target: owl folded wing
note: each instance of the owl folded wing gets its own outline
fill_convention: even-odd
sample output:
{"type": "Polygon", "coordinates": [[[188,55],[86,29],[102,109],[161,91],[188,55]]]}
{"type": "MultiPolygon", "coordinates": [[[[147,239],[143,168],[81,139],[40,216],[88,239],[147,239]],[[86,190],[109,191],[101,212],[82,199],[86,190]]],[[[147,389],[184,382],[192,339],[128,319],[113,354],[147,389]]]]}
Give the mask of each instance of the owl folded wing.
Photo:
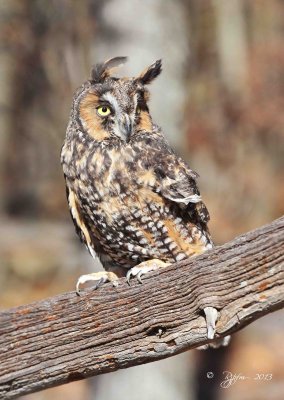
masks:
{"type": "Polygon", "coordinates": [[[182,209],[186,209],[197,212],[200,219],[205,223],[210,219],[208,210],[202,200],[196,181],[198,174],[193,171],[184,163],[182,159],[175,158],[170,162],[164,163],[158,192],[167,199],[179,204],[182,209]]]}
{"type": "Polygon", "coordinates": [[[76,232],[80,239],[82,243],[84,243],[92,256],[95,258],[96,256],[95,251],[97,250],[94,248],[98,247],[93,235],[91,233],[85,224],[84,217],[81,211],[79,201],[75,193],[69,186],[66,179],[66,193],[69,206],[70,212],[75,228],[76,232]]]}

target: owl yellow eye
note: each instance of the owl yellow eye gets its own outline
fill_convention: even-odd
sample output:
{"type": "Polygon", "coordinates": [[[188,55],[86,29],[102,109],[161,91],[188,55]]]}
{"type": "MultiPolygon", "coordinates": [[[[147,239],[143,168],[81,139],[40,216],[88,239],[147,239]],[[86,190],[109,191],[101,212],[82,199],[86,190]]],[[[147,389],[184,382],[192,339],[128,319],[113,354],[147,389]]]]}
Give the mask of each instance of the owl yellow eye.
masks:
{"type": "Polygon", "coordinates": [[[111,111],[110,107],[106,106],[99,106],[97,109],[98,116],[99,115],[103,117],[108,116],[111,112],[111,111]]]}
{"type": "Polygon", "coordinates": [[[136,113],[139,114],[141,113],[141,108],[138,106],[136,109],[136,113]]]}

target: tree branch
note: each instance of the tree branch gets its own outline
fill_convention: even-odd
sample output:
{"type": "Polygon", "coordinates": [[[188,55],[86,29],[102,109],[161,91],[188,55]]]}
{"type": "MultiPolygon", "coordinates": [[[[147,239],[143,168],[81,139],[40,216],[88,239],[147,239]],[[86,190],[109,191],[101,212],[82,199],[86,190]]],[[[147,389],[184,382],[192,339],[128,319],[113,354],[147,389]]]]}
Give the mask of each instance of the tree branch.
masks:
{"type": "Polygon", "coordinates": [[[204,310],[207,306],[218,309],[218,318],[215,337],[223,337],[240,329],[264,315],[284,306],[283,246],[284,238],[284,216],[268,225],[241,236],[226,244],[215,248],[202,255],[176,264],[145,276],[143,286],[133,279],[130,288],[123,277],[118,287],[107,284],[95,291],[87,290],[80,298],[73,292],[6,311],[0,314],[0,398],[11,399],[15,397],[72,381],[120,369],[161,359],[210,342],[208,338],[204,310]]]}

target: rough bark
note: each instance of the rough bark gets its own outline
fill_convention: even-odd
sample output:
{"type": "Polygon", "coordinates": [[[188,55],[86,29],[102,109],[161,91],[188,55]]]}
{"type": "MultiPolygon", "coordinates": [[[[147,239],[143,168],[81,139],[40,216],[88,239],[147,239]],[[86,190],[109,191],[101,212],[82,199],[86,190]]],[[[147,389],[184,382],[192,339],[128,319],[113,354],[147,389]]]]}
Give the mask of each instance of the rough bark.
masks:
{"type": "Polygon", "coordinates": [[[87,377],[161,359],[209,342],[207,338],[206,324],[203,309],[208,306],[215,307],[219,312],[216,330],[216,337],[222,337],[237,331],[262,316],[284,306],[284,279],[283,268],[284,216],[270,224],[243,235],[226,244],[193,259],[189,259],[157,272],[145,276],[143,286],[133,279],[129,288],[123,277],[118,287],[107,284],[95,291],[87,290],[80,298],[73,292],[64,294],[39,302],[5,311],[0,314],[0,398],[11,399],[18,396],[87,377]]]}

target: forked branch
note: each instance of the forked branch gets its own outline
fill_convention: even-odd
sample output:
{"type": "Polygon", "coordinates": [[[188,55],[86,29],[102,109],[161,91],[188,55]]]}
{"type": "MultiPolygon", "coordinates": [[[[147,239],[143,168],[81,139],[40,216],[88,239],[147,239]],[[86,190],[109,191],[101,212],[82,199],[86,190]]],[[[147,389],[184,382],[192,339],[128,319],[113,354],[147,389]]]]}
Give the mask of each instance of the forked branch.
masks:
{"type": "Polygon", "coordinates": [[[268,225],[245,234],[222,246],[217,247],[196,258],[189,259],[145,276],[143,285],[133,280],[130,288],[123,277],[118,287],[108,284],[95,291],[88,290],[80,297],[72,292],[0,313],[0,399],[11,399],[29,393],[76,380],[161,359],[210,342],[207,336],[219,338],[239,330],[248,324],[264,315],[284,306],[284,276],[283,272],[284,252],[284,216],[268,225]],[[210,307],[217,310],[216,332],[214,320],[206,325],[205,314],[212,311],[210,307]]]}

